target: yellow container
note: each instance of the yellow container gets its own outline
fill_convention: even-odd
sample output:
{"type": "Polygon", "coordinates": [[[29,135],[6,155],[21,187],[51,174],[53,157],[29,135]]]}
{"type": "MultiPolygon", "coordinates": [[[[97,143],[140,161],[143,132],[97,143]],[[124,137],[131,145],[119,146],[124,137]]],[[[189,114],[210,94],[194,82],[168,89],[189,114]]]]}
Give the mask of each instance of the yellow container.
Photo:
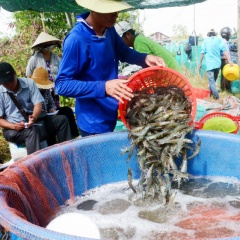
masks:
{"type": "Polygon", "coordinates": [[[233,81],[238,80],[239,76],[239,66],[237,64],[233,64],[233,66],[230,66],[230,64],[226,64],[223,69],[223,74],[224,78],[230,81],[233,81]]]}

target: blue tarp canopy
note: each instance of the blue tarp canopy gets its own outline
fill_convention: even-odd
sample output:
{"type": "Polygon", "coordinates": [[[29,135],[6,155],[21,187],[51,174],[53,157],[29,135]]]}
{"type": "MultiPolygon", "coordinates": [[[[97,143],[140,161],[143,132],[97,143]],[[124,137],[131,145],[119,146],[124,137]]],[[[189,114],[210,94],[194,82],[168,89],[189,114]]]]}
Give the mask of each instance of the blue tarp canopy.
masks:
{"type": "MultiPolygon", "coordinates": [[[[20,11],[27,10],[33,10],[39,12],[64,12],[81,13],[87,11],[77,4],[75,0],[0,0],[0,6],[4,9],[10,12],[20,11]]],[[[126,0],[126,2],[133,6],[136,9],[150,9],[167,7],[186,6],[206,1],[207,0],[126,0]]],[[[85,0],[90,1],[92,0],[85,0]]]]}

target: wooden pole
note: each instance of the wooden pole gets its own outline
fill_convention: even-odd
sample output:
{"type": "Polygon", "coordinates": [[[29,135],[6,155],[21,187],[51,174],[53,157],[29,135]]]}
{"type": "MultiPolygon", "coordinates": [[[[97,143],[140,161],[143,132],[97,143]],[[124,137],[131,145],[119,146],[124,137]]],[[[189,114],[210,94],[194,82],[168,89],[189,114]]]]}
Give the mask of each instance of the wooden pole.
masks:
{"type": "Polygon", "coordinates": [[[42,23],[43,31],[46,32],[46,30],[44,20],[44,13],[40,13],[42,23]]]}
{"type": "Polygon", "coordinates": [[[198,67],[199,69],[198,60],[198,50],[197,41],[196,30],[195,21],[196,23],[195,18],[196,14],[195,13],[195,3],[193,4],[194,10],[193,21],[194,27],[193,27],[194,43],[195,52],[196,66],[196,73],[197,75],[199,74],[198,67]]]}
{"type": "Polygon", "coordinates": [[[197,39],[195,27],[195,2],[194,5],[194,44],[195,48],[196,62],[196,72],[199,73],[198,68],[198,52],[197,39]]]}

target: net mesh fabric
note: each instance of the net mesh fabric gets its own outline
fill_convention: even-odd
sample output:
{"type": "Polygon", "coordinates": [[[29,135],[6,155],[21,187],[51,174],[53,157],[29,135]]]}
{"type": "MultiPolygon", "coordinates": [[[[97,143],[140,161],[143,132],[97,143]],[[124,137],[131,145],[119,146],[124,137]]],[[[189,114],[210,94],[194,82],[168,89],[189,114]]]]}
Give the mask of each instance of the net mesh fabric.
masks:
{"type": "MultiPolygon", "coordinates": [[[[0,0],[0,6],[6,10],[12,12],[16,11],[29,10],[33,10],[39,12],[63,12],[82,13],[87,11],[84,9],[77,4],[75,0],[40,0],[42,1],[36,0],[0,0]]],[[[135,10],[136,9],[149,9],[166,7],[185,6],[206,1],[204,0],[149,0],[126,0],[126,2],[133,6],[135,10]]]]}

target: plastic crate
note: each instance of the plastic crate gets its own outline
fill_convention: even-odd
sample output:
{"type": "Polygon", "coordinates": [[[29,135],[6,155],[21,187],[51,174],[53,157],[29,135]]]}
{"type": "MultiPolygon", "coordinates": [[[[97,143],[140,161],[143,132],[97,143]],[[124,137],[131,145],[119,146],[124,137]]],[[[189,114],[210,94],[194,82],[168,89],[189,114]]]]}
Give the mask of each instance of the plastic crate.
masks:
{"type": "MultiPolygon", "coordinates": [[[[181,88],[187,98],[188,98],[192,105],[191,115],[193,120],[195,118],[196,110],[196,97],[193,88],[188,80],[182,75],[178,72],[172,69],[165,67],[155,67],[149,67],[145,69],[141,70],[134,74],[129,78],[128,87],[132,89],[133,92],[140,91],[150,87],[152,87],[148,94],[154,94],[154,88],[159,87],[175,86],[181,88]]],[[[125,126],[129,128],[126,121],[125,117],[127,108],[128,101],[123,99],[124,103],[119,102],[119,108],[121,119],[125,126]]]]}
{"type": "Polygon", "coordinates": [[[236,134],[237,134],[239,130],[239,120],[238,118],[226,113],[222,112],[213,112],[215,113],[210,113],[206,115],[202,118],[201,117],[200,121],[195,123],[195,129],[202,129],[205,122],[208,120],[213,117],[225,117],[230,119],[236,124],[237,128],[234,132],[231,133],[236,134]]]}
{"type": "Polygon", "coordinates": [[[207,89],[195,88],[193,88],[194,92],[196,96],[196,98],[200,99],[204,99],[210,97],[210,95],[211,91],[207,89]]]}

